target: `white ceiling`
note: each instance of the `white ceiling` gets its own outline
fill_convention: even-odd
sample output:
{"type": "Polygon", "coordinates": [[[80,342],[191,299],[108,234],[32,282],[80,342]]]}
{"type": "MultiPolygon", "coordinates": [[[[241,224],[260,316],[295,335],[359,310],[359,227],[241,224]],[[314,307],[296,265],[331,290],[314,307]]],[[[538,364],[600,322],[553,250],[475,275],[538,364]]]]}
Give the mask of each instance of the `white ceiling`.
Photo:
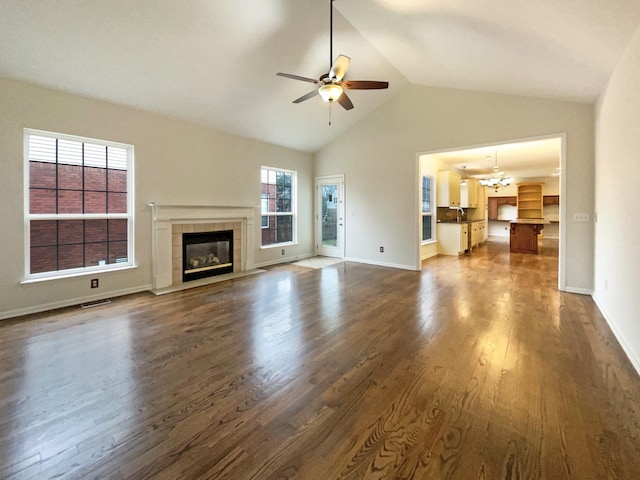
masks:
{"type": "Polygon", "coordinates": [[[463,173],[468,177],[481,178],[487,178],[493,174],[493,168],[496,161],[501,171],[504,171],[505,175],[518,179],[536,177],[548,177],[558,173],[560,165],[561,143],[561,138],[548,138],[501,145],[484,146],[455,151],[450,151],[424,155],[424,157],[440,160],[451,169],[463,173]]]}
{"type": "Polygon", "coordinates": [[[0,19],[0,75],[163,114],[264,141],[306,151],[316,151],[397,94],[407,83],[595,102],[611,71],[640,21],[640,2],[636,0],[520,0],[479,2],[475,0],[335,0],[334,57],[341,53],[353,58],[347,79],[390,81],[389,91],[350,91],[355,108],[348,113],[338,106],[331,107],[332,125],[328,126],[329,107],[317,97],[298,105],[290,101],[310,91],[312,85],[274,76],[277,71],[317,78],[329,68],[329,0],[108,0],[2,0],[0,19]]]}

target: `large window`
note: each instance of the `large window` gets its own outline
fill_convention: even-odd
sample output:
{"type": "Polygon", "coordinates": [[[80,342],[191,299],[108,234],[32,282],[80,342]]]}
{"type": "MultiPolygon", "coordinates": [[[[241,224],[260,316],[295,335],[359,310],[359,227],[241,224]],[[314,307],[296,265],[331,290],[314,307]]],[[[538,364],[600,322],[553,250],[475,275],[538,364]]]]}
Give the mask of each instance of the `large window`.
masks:
{"type": "Polygon", "coordinates": [[[433,193],[432,189],[433,179],[429,176],[423,176],[422,179],[421,211],[422,219],[422,242],[433,241],[433,193]]]}
{"type": "Polygon", "coordinates": [[[26,194],[25,205],[27,255],[25,261],[26,278],[43,278],[94,271],[106,270],[133,265],[132,164],[133,150],[131,146],[25,129],[26,194]]]}
{"type": "Polygon", "coordinates": [[[296,223],[295,219],[296,203],[296,172],[266,167],[262,167],[261,174],[262,246],[266,246],[296,242],[296,223]]]}

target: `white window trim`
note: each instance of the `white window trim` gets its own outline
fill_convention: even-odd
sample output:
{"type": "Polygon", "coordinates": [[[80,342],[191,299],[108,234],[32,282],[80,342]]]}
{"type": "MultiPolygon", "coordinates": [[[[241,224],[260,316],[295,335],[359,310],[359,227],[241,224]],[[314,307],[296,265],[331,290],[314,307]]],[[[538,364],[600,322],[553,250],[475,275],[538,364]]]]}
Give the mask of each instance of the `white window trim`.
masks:
{"type": "Polygon", "coordinates": [[[25,128],[23,133],[24,199],[24,279],[19,283],[24,284],[50,280],[54,280],[93,274],[137,268],[135,260],[135,246],[134,181],[134,149],[133,145],[47,131],[25,128]],[[127,214],[30,214],[30,200],[29,139],[31,135],[40,136],[125,149],[127,153],[127,214]],[[38,220],[119,219],[128,219],[127,246],[127,262],[31,274],[30,269],[30,220],[38,220]]]}
{"type": "MultiPolygon", "coordinates": [[[[260,245],[261,250],[297,244],[297,178],[298,174],[297,171],[284,168],[261,165],[260,172],[264,169],[284,172],[292,174],[292,203],[291,212],[266,212],[266,216],[292,216],[292,240],[287,242],[274,243],[267,245],[260,245]]],[[[265,217],[265,211],[264,213],[261,208],[261,215],[265,217]]]]}

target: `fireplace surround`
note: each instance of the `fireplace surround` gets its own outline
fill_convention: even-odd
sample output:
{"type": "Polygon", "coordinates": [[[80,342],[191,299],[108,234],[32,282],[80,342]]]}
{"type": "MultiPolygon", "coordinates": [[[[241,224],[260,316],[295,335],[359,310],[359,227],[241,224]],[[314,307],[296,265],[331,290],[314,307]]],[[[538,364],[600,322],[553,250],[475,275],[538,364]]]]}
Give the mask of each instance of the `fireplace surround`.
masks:
{"type": "Polygon", "coordinates": [[[157,290],[183,283],[182,272],[183,250],[182,237],[183,233],[197,233],[229,230],[233,231],[233,273],[254,270],[255,217],[259,214],[258,207],[238,206],[174,205],[150,204],[152,211],[152,243],[153,289],[157,290]]]}

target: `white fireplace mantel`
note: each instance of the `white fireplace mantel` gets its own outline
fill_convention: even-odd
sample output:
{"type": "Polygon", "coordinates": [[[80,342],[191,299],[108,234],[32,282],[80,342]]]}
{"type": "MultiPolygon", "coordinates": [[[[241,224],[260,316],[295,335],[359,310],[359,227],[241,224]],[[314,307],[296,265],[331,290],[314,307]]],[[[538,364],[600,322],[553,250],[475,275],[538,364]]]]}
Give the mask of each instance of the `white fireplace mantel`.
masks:
{"type": "Polygon", "coordinates": [[[241,271],[254,269],[254,239],[255,235],[254,220],[259,207],[248,206],[202,205],[165,205],[152,203],[152,253],[153,275],[153,288],[158,290],[172,285],[172,225],[177,224],[241,222],[241,271]]]}

